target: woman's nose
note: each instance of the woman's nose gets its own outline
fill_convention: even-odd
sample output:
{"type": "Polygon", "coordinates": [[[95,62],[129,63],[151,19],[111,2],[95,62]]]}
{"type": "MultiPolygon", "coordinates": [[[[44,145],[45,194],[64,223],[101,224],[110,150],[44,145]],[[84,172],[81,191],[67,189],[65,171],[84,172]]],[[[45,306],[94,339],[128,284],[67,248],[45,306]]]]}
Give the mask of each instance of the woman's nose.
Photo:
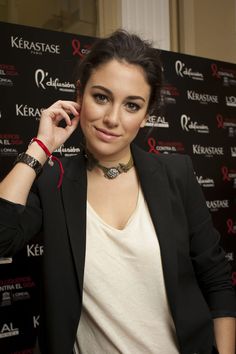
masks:
{"type": "Polygon", "coordinates": [[[119,125],[119,119],[120,114],[119,109],[118,107],[113,107],[108,111],[107,111],[103,119],[105,124],[110,127],[110,128],[115,127],[119,125]]]}

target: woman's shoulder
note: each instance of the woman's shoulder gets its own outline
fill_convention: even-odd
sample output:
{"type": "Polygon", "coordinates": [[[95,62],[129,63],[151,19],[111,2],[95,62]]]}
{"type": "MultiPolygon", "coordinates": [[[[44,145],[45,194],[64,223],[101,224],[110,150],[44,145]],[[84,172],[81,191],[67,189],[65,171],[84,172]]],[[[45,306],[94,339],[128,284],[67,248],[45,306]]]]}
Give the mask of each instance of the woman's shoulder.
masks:
{"type": "Polygon", "coordinates": [[[175,171],[185,171],[191,169],[192,169],[192,161],[189,155],[185,154],[174,153],[166,154],[162,154],[164,153],[157,155],[157,160],[158,158],[161,162],[163,164],[169,169],[175,171]]]}
{"type": "Polygon", "coordinates": [[[143,174],[146,169],[149,174],[158,173],[162,178],[166,178],[172,183],[176,183],[184,189],[191,179],[191,181],[197,180],[196,179],[191,159],[188,155],[184,154],[173,153],[169,154],[162,154],[164,153],[157,154],[145,151],[139,147],[137,149],[136,146],[133,150],[136,166],[139,173],[143,174]]]}
{"type": "Polygon", "coordinates": [[[169,154],[163,153],[159,153],[161,154],[155,154],[155,155],[157,158],[158,159],[164,163],[168,165],[168,164],[179,163],[186,163],[186,159],[187,160],[191,158],[186,154],[174,153],[167,153],[169,154]]]}
{"type": "Polygon", "coordinates": [[[186,154],[172,153],[164,154],[166,153],[158,153],[158,154],[146,151],[136,146],[135,149],[135,154],[140,157],[145,161],[155,164],[160,164],[164,166],[168,169],[176,171],[182,170],[188,168],[192,168],[192,162],[190,156],[186,154]]]}
{"type": "Polygon", "coordinates": [[[185,181],[191,176],[193,177],[195,174],[190,156],[186,154],[170,153],[172,154],[162,154],[164,153],[156,155],[155,159],[162,165],[166,172],[169,177],[176,179],[180,179],[181,181],[185,181]]]}

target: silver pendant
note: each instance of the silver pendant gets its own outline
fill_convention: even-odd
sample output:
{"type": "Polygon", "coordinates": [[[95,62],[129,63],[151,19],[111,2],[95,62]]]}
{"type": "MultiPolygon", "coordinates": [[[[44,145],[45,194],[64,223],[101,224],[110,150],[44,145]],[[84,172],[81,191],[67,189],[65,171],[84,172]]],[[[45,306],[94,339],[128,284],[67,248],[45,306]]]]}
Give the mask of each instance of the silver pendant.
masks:
{"type": "Polygon", "coordinates": [[[104,176],[109,179],[113,179],[117,177],[120,173],[120,172],[116,167],[112,167],[108,169],[106,170],[108,171],[104,172],[104,176]]]}

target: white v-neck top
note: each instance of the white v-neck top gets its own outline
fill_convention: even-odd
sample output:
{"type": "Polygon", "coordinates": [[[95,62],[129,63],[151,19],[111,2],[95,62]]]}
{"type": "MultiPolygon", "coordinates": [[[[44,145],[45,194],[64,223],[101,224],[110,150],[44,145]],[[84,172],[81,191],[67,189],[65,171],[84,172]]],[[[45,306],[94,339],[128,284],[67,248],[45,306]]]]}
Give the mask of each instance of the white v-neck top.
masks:
{"type": "Polygon", "coordinates": [[[162,265],[158,240],[141,189],[140,189],[136,208],[124,229],[120,230],[114,228],[103,221],[91,206],[87,202],[87,238],[82,313],[75,344],[75,353],[86,354],[175,354],[179,353],[177,346],[176,335],[172,318],[170,314],[164,283],[162,265]]]}

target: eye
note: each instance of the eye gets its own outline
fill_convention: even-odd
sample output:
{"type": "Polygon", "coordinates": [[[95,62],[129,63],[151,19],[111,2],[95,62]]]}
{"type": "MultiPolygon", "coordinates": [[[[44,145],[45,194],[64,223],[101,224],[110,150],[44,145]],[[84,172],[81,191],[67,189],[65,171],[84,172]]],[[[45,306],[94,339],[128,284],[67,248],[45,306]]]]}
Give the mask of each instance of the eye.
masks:
{"type": "Polygon", "coordinates": [[[126,108],[127,107],[129,111],[133,112],[137,112],[140,108],[141,107],[137,104],[133,102],[129,102],[126,104],[126,108]]]}
{"type": "Polygon", "coordinates": [[[108,100],[107,96],[103,94],[97,93],[98,94],[94,94],[93,96],[96,102],[100,104],[105,104],[108,100]]]}

